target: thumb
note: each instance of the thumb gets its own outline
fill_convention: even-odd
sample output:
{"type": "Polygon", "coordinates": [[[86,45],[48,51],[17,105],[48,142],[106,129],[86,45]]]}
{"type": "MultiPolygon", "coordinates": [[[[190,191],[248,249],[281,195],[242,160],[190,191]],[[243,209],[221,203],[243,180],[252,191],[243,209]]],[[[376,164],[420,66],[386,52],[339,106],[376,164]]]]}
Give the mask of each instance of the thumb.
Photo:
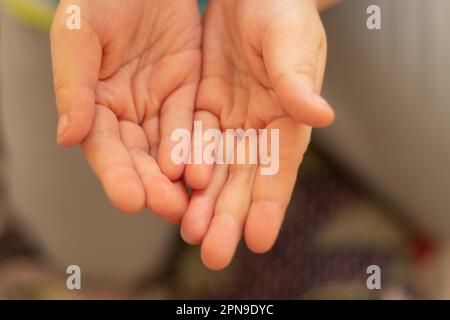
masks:
{"type": "Polygon", "coordinates": [[[304,12],[300,14],[294,11],[288,13],[283,18],[273,22],[265,35],[263,53],[268,74],[280,102],[287,113],[294,119],[304,124],[315,127],[323,127],[331,124],[334,118],[334,113],[331,107],[319,94],[322,84],[326,60],[326,41],[321,21],[315,8],[311,8],[312,13],[304,12]]]}
{"type": "Polygon", "coordinates": [[[102,51],[100,43],[96,35],[89,26],[81,17],[81,24],[79,29],[69,29],[66,23],[71,14],[66,11],[69,5],[63,0],[59,6],[54,19],[51,31],[51,45],[54,81],[55,92],[59,118],[57,137],[58,144],[65,146],[71,146],[80,143],[87,135],[92,127],[95,110],[95,92],[100,70],[102,51]]]}

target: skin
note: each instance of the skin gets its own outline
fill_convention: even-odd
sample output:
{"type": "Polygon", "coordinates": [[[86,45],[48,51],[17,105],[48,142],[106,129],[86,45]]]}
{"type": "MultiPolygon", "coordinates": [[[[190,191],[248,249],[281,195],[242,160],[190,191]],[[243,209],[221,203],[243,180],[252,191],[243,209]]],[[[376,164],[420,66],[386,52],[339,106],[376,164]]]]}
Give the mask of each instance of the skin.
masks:
{"type": "Polygon", "coordinates": [[[57,140],[62,147],[79,144],[110,199],[121,211],[134,212],[147,207],[171,223],[182,221],[181,234],[188,243],[202,243],[202,260],[210,269],[222,269],[228,265],[243,234],[249,248],[258,254],[270,250],[277,236],[295,183],[298,169],[309,142],[312,127],[322,127],[331,123],[334,116],[332,109],[320,96],[326,57],[326,39],[317,11],[328,6],[337,0],[209,0],[203,29],[195,0],[86,0],[70,1],[62,0],[55,16],[51,34],[56,98],[60,117],[57,140]],[[187,165],[175,165],[170,159],[170,152],[174,144],[169,137],[174,129],[184,128],[191,132],[193,119],[202,121],[204,128],[280,129],[280,170],[275,176],[262,176],[257,165],[187,165]],[[66,29],[67,5],[79,4],[82,14],[81,30],[66,29]],[[194,189],[190,202],[181,179],[184,170],[187,183],[194,189]]]}
{"type": "Polygon", "coordinates": [[[195,119],[203,121],[204,128],[280,129],[280,168],[278,174],[270,176],[261,175],[258,165],[212,165],[198,164],[188,165],[186,169],[186,180],[195,190],[181,225],[181,235],[189,244],[201,243],[201,259],[207,267],[217,270],[226,267],[231,261],[243,233],[248,247],[256,253],[266,252],[273,246],[281,226],[295,183],[299,166],[310,140],[311,127],[322,127],[332,123],[334,115],[332,109],[319,95],[323,80],[326,58],[326,38],[315,1],[283,0],[210,0],[204,22],[202,79],[197,97],[195,119]]]}
{"type": "Polygon", "coordinates": [[[170,152],[174,143],[170,139],[170,133],[176,128],[185,128],[190,131],[192,126],[195,97],[197,92],[201,65],[201,18],[195,0],[93,0],[64,1],[60,2],[51,31],[52,53],[56,99],[60,118],[57,141],[62,146],[81,144],[82,150],[113,204],[124,212],[136,212],[146,207],[159,214],[168,222],[179,222],[188,205],[188,195],[181,180],[185,166],[174,164],[170,159],[170,152]],[[66,8],[74,4],[81,7],[81,30],[70,30],[66,28],[67,15],[66,8]]]}

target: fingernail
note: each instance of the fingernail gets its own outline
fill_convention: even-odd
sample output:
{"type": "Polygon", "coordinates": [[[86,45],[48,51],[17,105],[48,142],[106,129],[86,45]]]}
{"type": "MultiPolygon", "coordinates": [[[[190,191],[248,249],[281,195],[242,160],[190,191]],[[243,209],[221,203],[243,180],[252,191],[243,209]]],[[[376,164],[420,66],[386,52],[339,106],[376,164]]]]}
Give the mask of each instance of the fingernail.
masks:
{"type": "Polygon", "coordinates": [[[66,113],[59,118],[58,128],[57,129],[57,133],[58,137],[62,136],[66,131],[69,127],[70,123],[70,119],[68,115],[66,113]]]}
{"type": "Polygon", "coordinates": [[[320,105],[324,105],[328,106],[329,105],[327,101],[321,96],[313,91],[311,93],[311,99],[315,104],[320,105]]]}

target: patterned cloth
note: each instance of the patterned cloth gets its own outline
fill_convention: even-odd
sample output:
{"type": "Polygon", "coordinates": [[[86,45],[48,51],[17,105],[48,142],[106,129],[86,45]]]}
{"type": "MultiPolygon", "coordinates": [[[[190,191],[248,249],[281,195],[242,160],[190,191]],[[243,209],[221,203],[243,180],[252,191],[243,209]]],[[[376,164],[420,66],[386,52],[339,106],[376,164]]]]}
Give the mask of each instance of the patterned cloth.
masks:
{"type": "Polygon", "coordinates": [[[65,289],[65,274],[56,273],[44,265],[35,250],[29,248],[19,235],[20,230],[10,231],[0,237],[0,298],[28,299],[79,298],[190,299],[200,298],[267,299],[380,299],[418,297],[412,271],[419,253],[423,255],[423,242],[417,245],[414,229],[393,217],[394,213],[377,200],[359,189],[358,185],[341,176],[338,170],[310,151],[302,166],[300,178],[292,198],[285,222],[276,245],[269,253],[262,255],[253,254],[242,244],[232,265],[223,271],[215,272],[207,270],[200,261],[199,248],[185,245],[181,240],[172,260],[159,278],[143,281],[133,290],[113,290],[91,281],[83,281],[83,291],[72,292],[65,289]],[[371,265],[379,265],[382,273],[382,290],[370,290],[366,287],[367,269],[371,265]]]}

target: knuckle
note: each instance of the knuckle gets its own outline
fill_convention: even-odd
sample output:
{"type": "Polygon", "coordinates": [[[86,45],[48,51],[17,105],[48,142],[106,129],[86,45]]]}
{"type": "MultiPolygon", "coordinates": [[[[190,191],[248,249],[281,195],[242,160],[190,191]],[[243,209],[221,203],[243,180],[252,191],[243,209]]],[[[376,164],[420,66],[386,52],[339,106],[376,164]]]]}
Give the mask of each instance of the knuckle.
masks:
{"type": "Polygon", "coordinates": [[[306,61],[293,67],[293,72],[304,75],[313,80],[315,80],[318,72],[317,67],[316,65],[310,62],[306,61]]]}

